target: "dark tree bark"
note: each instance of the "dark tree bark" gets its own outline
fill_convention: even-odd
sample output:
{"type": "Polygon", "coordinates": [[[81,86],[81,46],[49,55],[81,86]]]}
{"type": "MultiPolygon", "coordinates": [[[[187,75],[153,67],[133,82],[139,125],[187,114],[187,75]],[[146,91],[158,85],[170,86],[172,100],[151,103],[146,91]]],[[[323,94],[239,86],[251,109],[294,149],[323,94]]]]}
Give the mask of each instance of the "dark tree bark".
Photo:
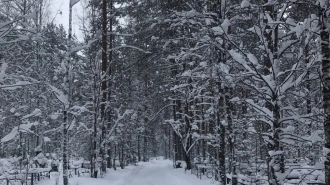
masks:
{"type": "Polygon", "coordinates": [[[138,157],[138,162],[142,161],[141,160],[141,151],[140,142],[141,138],[140,140],[141,136],[140,137],[141,133],[138,133],[137,140],[137,151],[138,149],[137,153],[138,157]]]}
{"type": "Polygon", "coordinates": [[[233,105],[230,101],[231,97],[231,94],[233,94],[233,92],[232,88],[228,87],[227,86],[224,90],[225,92],[224,97],[225,95],[226,116],[226,120],[228,125],[228,136],[229,156],[229,160],[230,158],[229,165],[229,170],[232,175],[232,185],[237,185],[237,179],[236,168],[235,149],[235,135],[233,125],[233,117],[232,119],[233,111],[233,105]]]}
{"type": "MultiPolygon", "coordinates": [[[[276,175],[277,172],[281,173],[285,173],[284,160],[284,155],[281,153],[282,149],[280,145],[280,134],[281,130],[280,117],[280,107],[278,103],[279,99],[279,95],[277,90],[270,89],[272,93],[271,98],[267,101],[266,106],[273,114],[273,126],[272,131],[273,135],[268,137],[267,145],[268,151],[267,155],[268,173],[268,180],[271,185],[278,185],[280,182],[276,175]],[[273,152],[274,154],[270,156],[269,152],[273,152]],[[275,165],[279,165],[279,168],[275,167],[275,165]]],[[[278,40],[279,42],[278,33],[278,25],[276,25],[272,28],[268,23],[268,19],[266,17],[267,13],[273,20],[277,20],[277,5],[268,5],[264,7],[264,15],[263,22],[266,26],[263,32],[264,33],[266,49],[272,53],[273,57],[265,56],[265,64],[264,75],[271,75],[275,82],[277,77],[269,70],[278,62],[277,50],[278,52],[278,40]]],[[[265,4],[269,0],[264,0],[265,4]]]]}
{"type": "Polygon", "coordinates": [[[184,159],[186,163],[186,169],[189,170],[191,169],[191,161],[189,153],[190,153],[190,148],[192,144],[192,135],[190,134],[191,130],[191,122],[190,118],[192,117],[191,112],[190,110],[189,112],[189,102],[186,102],[185,111],[186,117],[185,115],[186,129],[186,134],[190,133],[188,134],[190,135],[185,137],[188,137],[187,142],[185,148],[184,155],[184,159]]]}
{"type": "Polygon", "coordinates": [[[107,117],[106,116],[107,93],[107,61],[107,11],[107,0],[102,0],[102,70],[101,68],[102,74],[101,90],[102,94],[101,109],[102,130],[102,135],[100,151],[102,159],[101,169],[102,171],[106,171],[106,143],[107,145],[106,138],[107,129],[106,126],[106,121],[107,117]]]}
{"type": "MultiPolygon", "coordinates": [[[[108,96],[107,94],[108,105],[107,110],[108,122],[107,126],[109,131],[111,127],[111,111],[110,107],[111,99],[111,77],[113,69],[112,59],[113,51],[112,53],[113,43],[113,37],[112,33],[113,29],[113,17],[111,17],[109,19],[109,34],[110,32],[109,41],[109,49],[108,53],[109,53],[108,59],[109,65],[108,76],[110,80],[108,82],[108,96]]],[[[107,143],[108,147],[107,151],[108,155],[107,162],[107,167],[110,168],[111,168],[112,164],[111,163],[111,146],[110,142],[107,143]]],[[[109,1],[110,15],[112,16],[113,12],[113,1],[111,0],[109,1]]]]}
{"type": "Polygon", "coordinates": [[[329,18],[324,7],[320,7],[320,11],[319,13],[320,17],[321,29],[320,33],[321,35],[321,43],[322,65],[322,75],[321,79],[323,84],[323,90],[322,88],[323,96],[323,106],[325,118],[324,119],[324,126],[325,142],[324,146],[326,153],[326,159],[324,163],[325,167],[325,183],[326,185],[330,185],[330,61],[329,38],[330,34],[329,33],[329,28],[328,24],[329,18]]]}
{"type": "MultiPolygon", "coordinates": [[[[219,138],[218,161],[219,159],[219,170],[220,182],[223,184],[227,183],[226,182],[226,173],[225,152],[226,148],[225,137],[226,128],[225,127],[221,122],[222,116],[221,118],[220,110],[223,106],[224,99],[223,96],[220,95],[220,97],[218,101],[218,106],[217,106],[219,110],[216,111],[216,116],[217,124],[219,128],[218,132],[219,138]]],[[[220,82],[218,86],[220,94],[224,94],[222,92],[220,82]]]]}

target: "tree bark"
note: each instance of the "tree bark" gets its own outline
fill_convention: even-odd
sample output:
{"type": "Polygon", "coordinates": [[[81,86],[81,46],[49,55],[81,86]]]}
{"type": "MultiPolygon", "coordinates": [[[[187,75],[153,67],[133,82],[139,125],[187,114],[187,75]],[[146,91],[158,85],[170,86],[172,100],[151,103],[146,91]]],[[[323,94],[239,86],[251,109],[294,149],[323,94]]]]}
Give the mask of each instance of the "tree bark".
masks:
{"type": "Polygon", "coordinates": [[[67,157],[68,139],[68,128],[67,130],[68,122],[68,111],[69,107],[70,83],[70,73],[71,55],[71,49],[72,29],[72,6],[70,2],[69,9],[69,25],[68,42],[67,61],[66,66],[66,70],[64,80],[64,93],[66,97],[68,102],[67,101],[64,105],[63,116],[63,185],[68,185],[68,161],[67,157]]]}
{"type": "MultiPolygon", "coordinates": [[[[280,135],[281,129],[280,120],[281,114],[280,116],[279,95],[279,91],[271,89],[272,93],[271,99],[267,99],[266,107],[272,112],[273,116],[273,121],[272,136],[268,137],[267,145],[268,151],[267,155],[268,175],[268,180],[271,185],[277,185],[280,183],[277,177],[276,173],[285,173],[284,160],[284,155],[281,153],[282,149],[280,145],[280,135]],[[279,168],[275,167],[279,164],[279,168]],[[271,156],[269,152],[273,153],[271,156]]],[[[265,56],[265,68],[264,75],[270,75],[276,83],[278,77],[270,70],[273,66],[278,65],[278,58],[277,54],[278,50],[278,24],[273,28],[268,24],[267,13],[273,20],[277,20],[277,5],[267,5],[264,9],[263,25],[265,25],[264,34],[265,40],[266,50],[268,50],[272,53],[273,57],[269,56],[265,56]]],[[[264,0],[265,4],[269,0],[264,0]]]]}
{"type": "Polygon", "coordinates": [[[224,97],[221,95],[224,94],[222,89],[221,88],[221,84],[222,83],[218,82],[218,87],[220,96],[218,100],[217,101],[217,105],[218,109],[216,112],[216,116],[217,124],[219,128],[218,130],[219,140],[218,161],[219,159],[219,169],[220,183],[225,184],[226,184],[226,171],[225,152],[226,148],[225,137],[226,128],[225,127],[221,122],[221,110],[224,111],[225,111],[223,107],[224,105],[224,97]]]}
{"type": "MultiPolygon", "coordinates": [[[[112,71],[114,70],[112,66],[113,66],[112,61],[113,63],[112,59],[113,51],[112,53],[113,43],[113,37],[112,33],[113,29],[113,17],[110,17],[109,22],[109,34],[110,32],[109,41],[109,49],[108,53],[109,53],[108,59],[109,65],[108,77],[110,78],[108,82],[108,96],[107,94],[108,105],[107,112],[108,122],[107,126],[109,131],[111,127],[111,108],[110,110],[111,104],[111,84],[112,86],[111,79],[112,71]]],[[[108,156],[107,159],[107,167],[110,168],[111,168],[112,164],[110,155],[111,153],[111,145],[109,141],[107,144],[108,148],[107,149],[108,156]]],[[[109,1],[110,15],[114,14],[113,13],[113,1],[111,0],[109,1]]]]}
{"type": "Polygon", "coordinates": [[[102,68],[101,89],[102,95],[101,110],[102,130],[101,143],[101,147],[100,151],[102,159],[101,168],[102,171],[106,171],[106,146],[107,144],[106,139],[106,134],[107,130],[106,126],[106,122],[107,116],[106,118],[107,93],[108,95],[107,88],[107,59],[107,0],[102,0],[102,68]]]}
{"type": "Polygon", "coordinates": [[[324,128],[325,140],[324,144],[325,154],[325,158],[326,158],[324,162],[325,168],[325,183],[326,185],[330,185],[330,64],[329,37],[329,32],[328,17],[326,13],[326,8],[324,7],[320,7],[320,14],[321,32],[320,30],[321,38],[321,43],[322,65],[322,76],[323,90],[322,88],[323,94],[323,106],[325,118],[324,119],[324,128]]]}
{"type": "Polygon", "coordinates": [[[138,133],[137,140],[137,151],[138,149],[137,153],[138,157],[138,162],[142,161],[141,160],[141,152],[140,149],[141,151],[140,147],[141,149],[140,144],[140,139],[141,141],[140,137],[141,138],[140,134],[142,133],[138,133]]]}
{"type": "Polygon", "coordinates": [[[189,103],[190,102],[186,101],[185,111],[186,117],[185,115],[186,129],[186,134],[188,134],[190,135],[185,137],[188,137],[184,152],[184,159],[186,163],[186,169],[189,170],[191,169],[191,164],[190,155],[189,157],[190,150],[189,150],[192,144],[192,135],[190,133],[192,128],[191,127],[191,122],[190,118],[192,117],[191,112],[189,112],[189,103]]]}
{"type": "Polygon", "coordinates": [[[232,92],[232,88],[228,87],[226,87],[225,90],[225,95],[224,93],[225,99],[226,115],[226,119],[228,126],[228,135],[229,155],[229,170],[232,175],[232,185],[237,185],[237,176],[236,171],[235,148],[235,135],[233,125],[233,117],[232,119],[233,106],[231,102],[230,101],[232,92]]]}

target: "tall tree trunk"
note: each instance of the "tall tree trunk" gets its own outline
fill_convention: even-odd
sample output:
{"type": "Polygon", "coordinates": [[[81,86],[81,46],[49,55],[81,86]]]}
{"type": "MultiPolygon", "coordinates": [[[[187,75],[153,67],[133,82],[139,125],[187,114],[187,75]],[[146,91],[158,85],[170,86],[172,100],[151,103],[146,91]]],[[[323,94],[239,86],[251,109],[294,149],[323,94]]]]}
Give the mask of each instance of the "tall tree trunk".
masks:
{"type": "MultiPolygon", "coordinates": [[[[273,33],[271,27],[267,24],[268,22],[266,15],[264,15],[263,20],[263,24],[265,24],[264,36],[266,40],[267,49],[273,51],[272,46],[272,35],[273,33]]],[[[274,171],[271,165],[271,157],[268,152],[266,153],[267,157],[266,162],[267,160],[268,176],[268,181],[273,185],[273,183],[271,183],[275,177],[274,171]]],[[[270,56],[265,56],[264,69],[264,74],[266,75],[270,75],[270,69],[272,66],[272,62],[269,57],[270,56]]],[[[267,150],[270,151],[274,151],[274,143],[270,142],[273,141],[273,137],[269,136],[269,141],[265,141],[267,142],[267,150]]],[[[262,126],[262,128],[261,132],[264,132],[269,129],[267,129],[268,125],[266,125],[266,123],[261,122],[262,126]]],[[[265,7],[265,11],[269,13],[270,12],[272,11],[272,6],[269,6],[269,5],[265,7]]],[[[267,108],[271,111],[273,110],[271,103],[267,102],[266,103],[266,108],[267,108]]],[[[267,3],[268,1],[269,0],[264,0],[264,3],[267,3]]]]}
{"type": "MultiPolygon", "coordinates": [[[[218,171],[220,184],[226,184],[226,144],[225,140],[226,134],[226,128],[222,121],[225,120],[224,113],[226,112],[225,108],[225,104],[224,89],[220,86],[222,86],[222,79],[219,78],[220,74],[212,77],[211,86],[211,91],[214,97],[215,97],[213,101],[216,108],[214,111],[215,121],[217,128],[216,130],[218,138],[218,144],[219,144],[217,152],[217,158],[219,161],[218,171]]],[[[207,10],[216,14],[213,16],[217,23],[223,22],[226,17],[226,11],[227,0],[207,0],[207,10]]],[[[222,51],[217,48],[213,51],[216,55],[213,61],[216,65],[219,61],[221,63],[225,63],[225,55],[222,51]]],[[[203,130],[204,130],[205,134],[208,133],[208,124],[205,123],[203,130]]],[[[202,147],[206,148],[208,143],[204,142],[202,147]]],[[[222,47],[224,48],[225,44],[223,42],[222,47]]],[[[211,70],[216,70],[215,68],[211,70]]],[[[210,72],[213,74],[213,71],[210,72]]]]}
{"type": "Polygon", "coordinates": [[[63,112],[63,123],[64,121],[63,128],[63,185],[68,185],[68,161],[67,157],[68,143],[67,137],[68,137],[67,123],[68,117],[67,110],[66,108],[63,112]]]}
{"type": "MultiPolygon", "coordinates": [[[[266,107],[273,113],[273,121],[272,136],[269,136],[267,143],[268,149],[267,157],[268,173],[268,180],[271,185],[277,185],[280,183],[276,173],[284,173],[285,169],[284,168],[284,156],[281,150],[282,150],[279,140],[280,140],[281,125],[280,124],[280,117],[279,95],[277,91],[270,89],[272,92],[272,96],[270,100],[266,103],[266,107]],[[272,155],[269,154],[272,153],[272,155]]],[[[264,7],[264,11],[265,11],[263,19],[263,23],[265,26],[264,33],[266,49],[272,53],[272,57],[270,56],[265,56],[265,69],[264,73],[271,76],[275,82],[277,81],[276,76],[269,70],[279,62],[277,54],[278,50],[278,24],[273,29],[268,22],[267,13],[273,20],[277,20],[277,5],[270,4],[264,7]]],[[[268,3],[268,0],[264,0],[265,3],[268,3]]]]}
{"type": "MultiPolygon", "coordinates": [[[[149,134],[148,125],[149,120],[147,116],[148,109],[148,105],[146,104],[144,104],[144,134],[143,138],[144,143],[143,154],[143,161],[146,162],[147,162],[148,154],[148,137],[152,137],[151,136],[147,134],[149,134]]],[[[149,95],[148,91],[149,85],[148,78],[148,74],[145,74],[144,79],[144,85],[145,89],[144,96],[146,99],[149,95]]]]}
{"type": "Polygon", "coordinates": [[[147,154],[148,156],[147,152],[148,150],[147,149],[148,145],[148,141],[146,127],[145,130],[143,138],[143,161],[146,162],[147,162],[147,154]]]}
{"type": "Polygon", "coordinates": [[[124,155],[124,143],[122,140],[121,149],[121,161],[120,166],[121,164],[121,169],[124,169],[124,161],[125,163],[124,155]]]}
{"type": "MultiPolygon", "coordinates": [[[[172,136],[173,140],[174,154],[173,156],[174,160],[173,160],[174,162],[180,159],[181,159],[180,154],[180,148],[181,144],[179,140],[179,137],[175,131],[172,132],[173,138],[172,136]]],[[[174,122],[175,122],[178,120],[177,111],[180,109],[179,100],[175,100],[175,99],[173,100],[172,113],[172,114],[174,122]]],[[[175,79],[175,82],[173,83],[177,84],[177,78],[176,76],[178,72],[176,64],[174,59],[170,59],[170,63],[172,64],[172,78],[175,79]]],[[[176,94],[174,92],[173,94],[174,98],[175,98],[176,98],[176,94]]]]}
{"type": "Polygon", "coordinates": [[[221,184],[226,184],[226,166],[225,157],[226,159],[225,153],[226,149],[225,136],[226,129],[224,125],[223,123],[222,125],[221,118],[222,120],[221,112],[225,112],[224,105],[224,98],[223,93],[224,95],[223,89],[221,89],[221,83],[219,82],[217,82],[218,89],[218,93],[220,94],[219,98],[215,101],[217,105],[216,104],[217,109],[215,114],[218,128],[217,133],[219,137],[218,157],[217,157],[219,161],[219,175],[220,179],[219,179],[221,184]]]}
{"type": "Polygon", "coordinates": [[[113,167],[115,171],[116,169],[116,162],[117,150],[117,146],[118,145],[114,144],[114,149],[113,162],[113,167]]]}
{"type": "Polygon", "coordinates": [[[172,149],[172,145],[171,141],[172,139],[171,134],[172,136],[171,131],[171,129],[169,125],[168,127],[168,155],[169,159],[173,159],[172,156],[172,151],[171,153],[172,149]]]}
{"type": "Polygon", "coordinates": [[[235,141],[235,135],[233,127],[233,117],[232,119],[233,106],[231,102],[230,101],[232,92],[232,88],[228,87],[227,86],[224,90],[225,92],[224,97],[225,95],[225,102],[224,102],[226,109],[226,119],[228,126],[228,136],[229,156],[229,170],[232,176],[232,185],[237,185],[236,163],[235,156],[235,145],[234,147],[235,141]]]}
{"type": "Polygon", "coordinates": [[[69,24],[68,43],[67,60],[64,81],[64,92],[67,99],[67,103],[65,103],[63,113],[63,185],[68,185],[68,160],[67,156],[68,144],[68,128],[67,130],[68,124],[68,112],[69,106],[70,86],[70,81],[71,73],[70,75],[71,55],[71,50],[72,30],[72,8],[73,6],[70,1],[69,6],[69,24]]]}
{"type": "Polygon", "coordinates": [[[106,118],[107,92],[107,62],[107,13],[107,0],[102,0],[102,67],[101,90],[102,94],[101,109],[102,130],[101,142],[100,144],[102,161],[101,168],[102,171],[106,171],[106,144],[107,146],[106,137],[107,130],[106,127],[106,122],[107,116],[106,118]]]}
{"type": "Polygon", "coordinates": [[[325,168],[325,183],[326,185],[330,185],[330,62],[329,39],[329,27],[328,23],[329,19],[326,11],[326,7],[320,7],[320,13],[321,31],[320,30],[321,37],[321,43],[322,65],[322,80],[321,78],[323,85],[323,106],[325,118],[324,119],[324,126],[325,142],[324,146],[326,158],[324,162],[325,168]]]}
{"type": "Polygon", "coordinates": [[[138,152],[137,150],[138,160],[139,163],[141,160],[141,149],[140,145],[141,135],[140,137],[141,133],[138,133],[137,144],[138,145],[137,148],[138,152]]]}
{"type": "MultiPolygon", "coordinates": [[[[183,151],[184,149],[182,143],[182,139],[176,132],[173,134],[176,134],[176,139],[177,153],[178,151],[177,155],[179,157],[175,159],[177,160],[183,160],[184,158],[184,151],[183,151]]],[[[182,106],[182,104],[180,100],[176,100],[177,103],[175,104],[177,105],[176,110],[176,121],[181,121],[182,119],[182,117],[181,117],[183,113],[181,108],[182,106]]]]}
{"type": "MultiPolygon", "coordinates": [[[[115,66],[111,63],[113,62],[112,59],[113,51],[112,53],[113,43],[113,32],[112,34],[113,28],[113,17],[111,17],[110,16],[109,23],[109,31],[110,35],[109,40],[109,54],[108,59],[109,65],[108,78],[109,76],[108,89],[108,106],[107,111],[108,115],[108,132],[111,128],[111,88],[111,80],[112,71],[114,71],[113,67],[111,66],[115,66]]],[[[107,162],[107,167],[110,168],[111,168],[112,164],[111,163],[111,150],[110,146],[111,146],[110,142],[107,143],[108,146],[107,151],[108,155],[107,162]]],[[[110,14],[112,16],[113,12],[113,0],[110,0],[109,2],[110,14]]]]}
{"type": "MultiPolygon", "coordinates": [[[[193,132],[191,130],[191,120],[192,114],[191,116],[191,111],[189,111],[189,103],[190,102],[186,101],[185,111],[185,115],[186,129],[186,134],[188,134],[190,135],[185,137],[188,137],[184,152],[184,159],[186,163],[186,169],[189,170],[191,169],[191,162],[189,152],[190,154],[190,148],[192,144],[192,135],[189,133],[193,132]]],[[[189,81],[188,83],[190,83],[189,81]]]]}
{"type": "MultiPolygon", "coordinates": [[[[93,132],[91,136],[91,150],[90,154],[91,154],[90,158],[91,170],[91,177],[95,177],[95,163],[97,156],[97,128],[98,120],[97,122],[98,117],[99,105],[99,98],[98,100],[99,93],[99,89],[98,85],[99,81],[98,76],[100,75],[95,72],[94,71],[93,78],[93,106],[94,110],[93,119],[93,132]]],[[[92,23],[93,29],[92,34],[92,38],[95,37],[96,33],[96,26],[95,22],[96,16],[95,14],[96,10],[95,2],[91,4],[92,8],[91,12],[92,18],[92,23]]],[[[90,54],[90,64],[91,68],[94,67],[95,63],[97,62],[96,59],[95,50],[91,49],[90,54]]],[[[98,68],[93,70],[98,71],[98,68]]]]}

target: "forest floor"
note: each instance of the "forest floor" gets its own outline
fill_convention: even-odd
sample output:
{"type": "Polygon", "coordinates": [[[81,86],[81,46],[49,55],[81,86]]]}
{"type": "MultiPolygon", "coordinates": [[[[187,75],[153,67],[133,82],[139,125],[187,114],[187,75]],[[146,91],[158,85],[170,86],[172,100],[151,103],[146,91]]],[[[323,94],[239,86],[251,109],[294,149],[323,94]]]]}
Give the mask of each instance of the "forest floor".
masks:
{"type": "MultiPolygon", "coordinates": [[[[139,163],[138,166],[128,166],[123,169],[117,169],[115,172],[113,169],[109,169],[108,172],[104,178],[98,178],[98,179],[87,177],[80,177],[74,176],[71,178],[69,178],[69,184],[72,185],[130,185],[204,185],[217,184],[204,176],[201,180],[194,175],[191,174],[190,171],[185,172],[183,168],[175,169],[173,168],[172,161],[168,160],[152,160],[148,162],[139,163]]],[[[38,183],[44,185],[55,185],[55,179],[51,178],[38,183]]],[[[62,185],[62,179],[61,177],[59,185],[62,185]]]]}

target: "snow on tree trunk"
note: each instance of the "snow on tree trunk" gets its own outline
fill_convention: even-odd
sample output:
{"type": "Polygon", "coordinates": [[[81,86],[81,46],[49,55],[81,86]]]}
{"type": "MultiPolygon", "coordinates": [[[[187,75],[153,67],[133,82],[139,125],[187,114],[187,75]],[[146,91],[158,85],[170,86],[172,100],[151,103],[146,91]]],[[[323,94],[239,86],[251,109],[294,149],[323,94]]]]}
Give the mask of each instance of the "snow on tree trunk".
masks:
{"type": "Polygon", "coordinates": [[[64,121],[63,128],[64,126],[63,131],[63,185],[68,185],[68,166],[67,149],[68,144],[67,137],[68,133],[67,126],[67,118],[68,120],[67,114],[67,110],[64,110],[63,115],[64,118],[63,123],[64,121]]]}
{"type": "Polygon", "coordinates": [[[186,163],[186,169],[189,170],[191,169],[191,165],[190,154],[190,148],[192,144],[192,135],[190,134],[192,130],[191,125],[191,118],[190,120],[191,116],[192,118],[191,111],[189,113],[189,106],[190,108],[188,101],[186,101],[185,112],[185,120],[186,134],[188,134],[190,135],[185,137],[188,137],[185,144],[184,159],[186,163]]]}
{"type": "Polygon", "coordinates": [[[66,67],[65,75],[64,80],[64,96],[65,96],[67,100],[67,104],[64,105],[63,116],[63,185],[68,185],[68,158],[67,154],[68,150],[68,116],[69,102],[70,86],[71,68],[70,70],[71,61],[70,56],[71,58],[71,49],[72,29],[72,8],[74,4],[70,1],[69,10],[69,26],[68,41],[67,62],[65,67],[66,67]]]}
{"type": "Polygon", "coordinates": [[[230,101],[232,93],[233,93],[232,88],[228,87],[227,86],[224,90],[225,93],[224,94],[225,99],[224,102],[226,109],[226,119],[228,130],[228,135],[229,155],[229,170],[232,175],[232,185],[237,185],[236,163],[235,156],[235,134],[233,128],[233,117],[232,119],[233,111],[233,106],[231,102],[230,101]]]}
{"type": "MultiPolygon", "coordinates": [[[[92,141],[91,144],[90,162],[91,166],[91,177],[95,177],[95,163],[97,156],[97,132],[98,126],[97,128],[98,122],[98,115],[100,114],[97,114],[99,111],[99,97],[98,99],[99,93],[99,85],[98,70],[95,66],[93,76],[93,88],[92,86],[93,94],[93,110],[95,114],[93,114],[93,130],[91,138],[92,141]]],[[[92,38],[96,38],[96,17],[95,15],[97,10],[96,7],[95,3],[91,3],[91,11],[92,18],[91,23],[93,27],[92,32],[92,38]]],[[[89,52],[91,52],[90,57],[90,64],[94,63],[95,64],[97,60],[95,57],[94,59],[96,52],[94,48],[89,52]]]]}
{"type": "Polygon", "coordinates": [[[225,184],[226,182],[226,166],[225,157],[226,159],[225,153],[226,149],[225,136],[226,129],[224,124],[223,124],[221,120],[223,119],[221,115],[221,110],[224,111],[224,98],[222,95],[224,90],[222,88],[221,90],[221,85],[219,81],[218,84],[218,88],[220,96],[216,102],[217,106],[216,106],[218,110],[217,109],[216,114],[217,126],[219,127],[218,131],[219,141],[218,155],[217,157],[219,161],[219,173],[220,179],[219,179],[222,184],[225,184]]]}
{"type": "MultiPolygon", "coordinates": [[[[111,65],[112,61],[112,57],[113,53],[112,54],[113,42],[113,36],[114,35],[110,34],[109,43],[109,54],[108,58],[110,67],[108,73],[109,78],[111,77],[113,68],[111,65]]],[[[108,86],[108,102],[109,104],[107,112],[108,114],[108,128],[111,128],[111,111],[110,106],[111,98],[110,100],[111,94],[111,82],[109,79],[108,86]]],[[[111,151],[110,146],[111,146],[110,142],[108,142],[107,146],[107,151],[108,155],[107,160],[107,167],[110,168],[111,168],[111,151]]],[[[113,20],[112,15],[109,19],[109,32],[112,33],[113,29],[112,30],[113,24],[113,20]]],[[[113,13],[113,1],[111,0],[109,2],[110,11],[110,15],[114,14],[113,13]]]]}
{"type": "MultiPolygon", "coordinates": [[[[279,138],[280,133],[281,129],[280,120],[280,109],[278,100],[279,98],[279,92],[273,89],[269,89],[272,91],[271,96],[271,100],[267,104],[267,108],[272,112],[273,116],[273,122],[272,135],[267,138],[268,154],[267,165],[268,163],[268,180],[271,185],[276,185],[279,183],[276,174],[276,172],[284,173],[284,166],[283,153],[281,152],[279,138]]],[[[266,56],[265,69],[265,74],[270,75],[273,81],[276,82],[276,72],[272,69],[278,65],[278,59],[277,55],[278,47],[278,25],[276,25],[272,28],[266,15],[264,15],[263,22],[265,26],[264,32],[264,36],[266,40],[266,44],[268,52],[268,55],[266,56]]],[[[265,13],[269,15],[273,20],[277,19],[277,5],[266,5],[265,8],[265,13]]],[[[268,0],[265,0],[265,3],[268,3],[268,0]]]]}

